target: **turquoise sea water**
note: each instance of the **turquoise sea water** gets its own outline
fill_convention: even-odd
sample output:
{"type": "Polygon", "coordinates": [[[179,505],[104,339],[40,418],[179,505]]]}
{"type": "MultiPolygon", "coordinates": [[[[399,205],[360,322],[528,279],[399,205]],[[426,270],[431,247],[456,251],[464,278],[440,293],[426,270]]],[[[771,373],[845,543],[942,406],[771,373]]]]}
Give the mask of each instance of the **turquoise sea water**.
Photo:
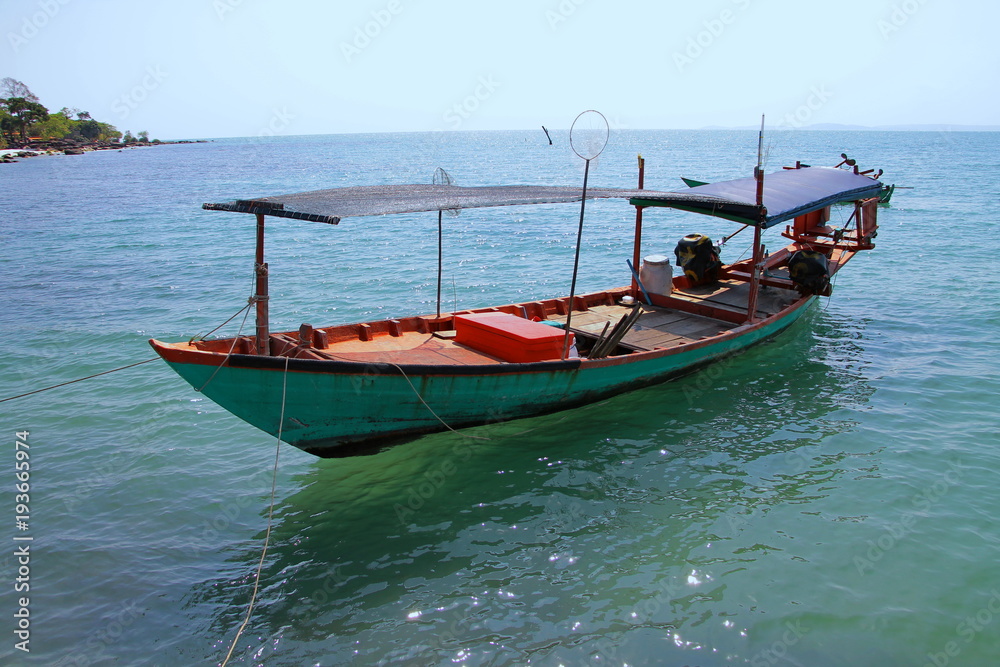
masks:
{"type": "MultiPolygon", "coordinates": [[[[230,665],[987,665],[1000,663],[1000,497],[997,230],[1000,135],[989,133],[782,132],[771,135],[768,165],[836,163],[842,151],[886,172],[884,182],[906,186],[881,213],[878,246],[838,274],[835,293],[774,341],[681,380],[573,411],[476,430],[428,436],[369,456],[322,460],[281,445],[273,528],[256,607],[230,665]]],[[[0,467],[7,515],[0,558],[0,663],[30,665],[188,665],[221,663],[245,614],[267,522],[275,441],[208,402],[160,361],[0,405],[7,464],[0,467]],[[30,447],[30,528],[15,528],[15,433],[27,430],[30,447]],[[30,594],[30,655],[14,648],[18,597],[30,594]],[[30,535],[30,593],[15,593],[18,541],[30,535]]],[[[461,185],[504,183],[579,185],[583,167],[559,131],[551,148],[539,132],[359,135],[241,140],[31,159],[0,167],[1,395],[11,395],[151,358],[148,337],[179,341],[214,328],[246,303],[252,280],[253,218],[200,210],[201,203],[343,185],[428,181],[440,165],[461,185]]],[[[269,220],[273,326],[277,330],[431,312],[435,309],[436,214],[346,220],[337,226],[269,220]]],[[[566,294],[578,211],[573,205],[467,211],[445,221],[445,310],[566,294]]],[[[757,152],[753,132],[619,131],[590,173],[593,186],[633,186],[637,152],[647,158],[647,188],[678,189],[680,175],[713,180],[749,175],[757,152]]],[[[589,204],[579,287],[588,291],[627,283],[633,212],[624,202],[589,204]]],[[[646,214],[646,250],[668,252],[688,232],[731,233],[733,226],[673,211],[646,214]]],[[[751,241],[744,233],[728,244],[725,260],[737,259],[751,241]]]]}

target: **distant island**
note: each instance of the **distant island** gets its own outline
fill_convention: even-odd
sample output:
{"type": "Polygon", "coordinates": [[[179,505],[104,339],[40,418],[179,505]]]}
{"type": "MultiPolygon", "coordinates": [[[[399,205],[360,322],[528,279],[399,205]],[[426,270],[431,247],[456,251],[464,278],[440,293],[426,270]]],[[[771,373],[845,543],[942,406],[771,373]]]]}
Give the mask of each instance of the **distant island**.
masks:
{"type": "MultiPolygon", "coordinates": [[[[776,126],[765,126],[766,130],[842,131],[914,131],[937,132],[957,132],[976,131],[995,132],[1000,131],[1000,125],[969,125],[947,124],[906,124],[870,126],[828,123],[795,126],[786,124],[780,124],[776,126]]],[[[734,127],[718,126],[707,126],[699,129],[706,130],[759,130],[760,126],[747,125],[734,127]]]]}
{"type": "MultiPolygon", "coordinates": [[[[162,142],[158,139],[150,140],[148,131],[141,131],[134,135],[128,129],[124,134],[112,125],[93,119],[88,112],[66,107],[52,114],[26,84],[10,77],[0,79],[0,149],[13,149],[21,151],[16,155],[23,157],[41,153],[61,152],[68,154],[78,154],[88,150],[114,149],[168,143],[193,143],[189,142],[162,142]]],[[[16,161],[7,153],[0,162],[16,161]]]]}

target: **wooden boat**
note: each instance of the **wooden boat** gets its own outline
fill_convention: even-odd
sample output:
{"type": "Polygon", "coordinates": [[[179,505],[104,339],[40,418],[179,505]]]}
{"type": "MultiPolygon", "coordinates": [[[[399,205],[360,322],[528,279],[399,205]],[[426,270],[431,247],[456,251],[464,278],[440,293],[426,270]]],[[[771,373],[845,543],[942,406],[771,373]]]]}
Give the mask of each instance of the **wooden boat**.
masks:
{"type": "Polygon", "coordinates": [[[883,185],[882,189],[879,195],[879,204],[889,204],[891,200],[892,195],[896,187],[894,183],[889,185],[883,185]]]}
{"type": "Polygon", "coordinates": [[[624,198],[637,210],[632,263],[640,266],[643,212],[663,206],[728,219],[754,229],[754,254],[750,259],[723,266],[711,260],[711,241],[706,263],[689,262],[684,271],[653,294],[634,271],[632,283],[593,293],[449,313],[319,327],[303,324],[299,330],[271,334],[268,319],[267,267],[262,249],[266,216],[336,224],[343,217],[496,206],[582,201],[580,188],[509,186],[473,188],[447,184],[353,187],[203,205],[204,209],[248,213],[257,218],[256,336],[172,343],[149,341],[158,354],[190,384],[233,414],[297,447],[320,456],[338,456],[364,446],[411,438],[420,434],[522,418],[570,408],[680,376],[774,336],[794,323],[820,294],[829,294],[829,279],[859,251],[873,248],[880,182],[866,175],[840,169],[803,166],[766,175],[758,168],[753,177],[699,186],[678,193],[644,190],[641,158],[638,189],[586,190],[586,198],[624,198]],[[786,221],[787,247],[766,255],[760,236],[765,229],[786,221]],[[828,226],[831,204],[853,201],[854,211],[844,230],[828,226]]]}
{"type": "Polygon", "coordinates": [[[708,182],[697,180],[682,176],[681,178],[684,183],[689,187],[696,187],[709,184],[708,182]]]}

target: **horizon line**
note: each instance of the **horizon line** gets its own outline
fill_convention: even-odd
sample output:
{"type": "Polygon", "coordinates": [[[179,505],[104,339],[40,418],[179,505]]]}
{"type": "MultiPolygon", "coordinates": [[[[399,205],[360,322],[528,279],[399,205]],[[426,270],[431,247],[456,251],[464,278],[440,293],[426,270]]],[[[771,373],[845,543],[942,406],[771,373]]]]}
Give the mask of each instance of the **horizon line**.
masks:
{"type": "MultiPolygon", "coordinates": [[[[900,124],[877,126],[867,126],[844,124],[825,123],[792,127],[784,125],[764,126],[764,130],[774,132],[815,131],[896,132],[1000,132],[1000,125],[973,125],[938,123],[916,124],[900,124]]],[[[453,130],[449,129],[417,130],[366,130],[331,132],[316,132],[295,134],[208,136],[192,136],[164,139],[160,141],[209,141],[219,139],[244,139],[263,140],[282,137],[286,138],[295,137],[378,134],[452,134],[494,132],[533,132],[537,128],[518,128],[453,130]]],[[[671,131],[747,131],[756,132],[760,131],[760,126],[724,126],[713,125],[696,128],[639,128],[627,127],[611,128],[612,131],[622,132],[671,131]]],[[[556,128],[549,127],[549,131],[568,132],[570,128],[556,128]]]]}

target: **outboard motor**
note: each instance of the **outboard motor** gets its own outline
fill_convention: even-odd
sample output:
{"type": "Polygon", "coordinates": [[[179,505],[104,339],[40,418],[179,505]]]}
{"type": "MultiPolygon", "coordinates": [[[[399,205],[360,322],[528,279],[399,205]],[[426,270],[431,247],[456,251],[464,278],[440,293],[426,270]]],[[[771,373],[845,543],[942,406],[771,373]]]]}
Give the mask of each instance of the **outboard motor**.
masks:
{"type": "Polygon", "coordinates": [[[788,262],[789,275],[791,279],[798,287],[800,291],[804,293],[828,296],[831,292],[828,259],[823,253],[817,251],[799,250],[791,255],[788,262]]]}
{"type": "Polygon", "coordinates": [[[717,250],[708,236],[696,233],[685,236],[677,245],[674,251],[677,266],[681,267],[692,286],[714,281],[717,277],[717,272],[721,265],[717,250]]]}

